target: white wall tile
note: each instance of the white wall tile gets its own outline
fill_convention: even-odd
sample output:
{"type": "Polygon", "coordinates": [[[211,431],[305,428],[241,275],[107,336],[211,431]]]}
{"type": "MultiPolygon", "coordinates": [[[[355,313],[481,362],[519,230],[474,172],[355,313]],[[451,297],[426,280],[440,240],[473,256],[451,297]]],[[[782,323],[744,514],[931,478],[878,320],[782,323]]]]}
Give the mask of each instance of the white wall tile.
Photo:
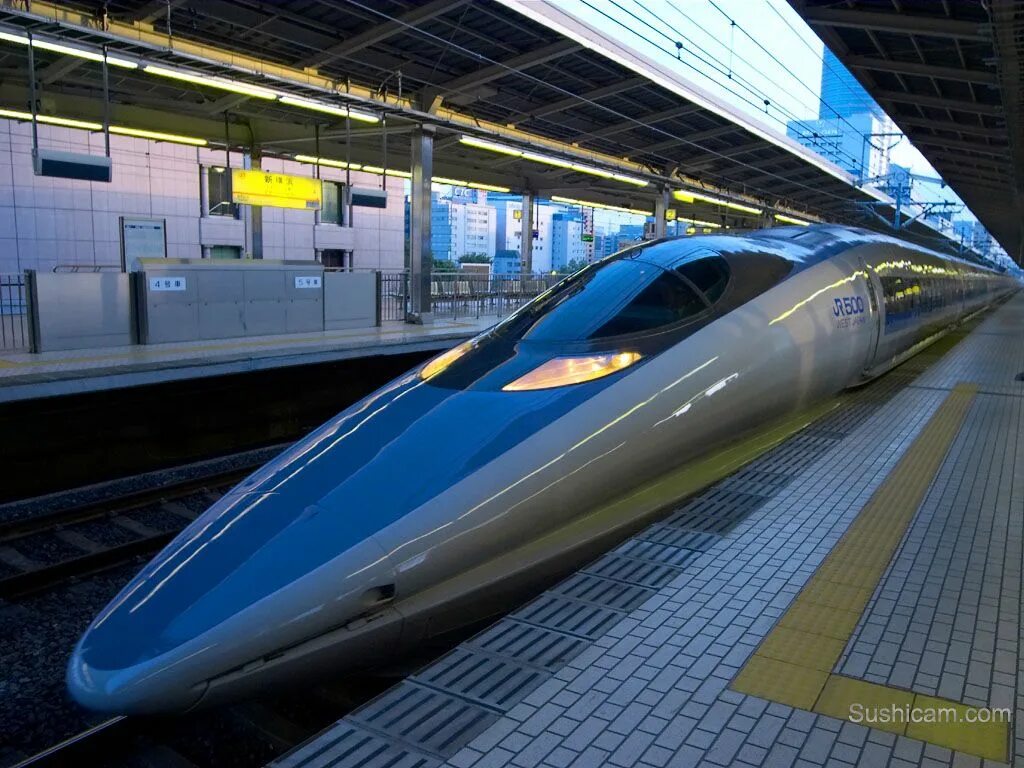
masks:
{"type": "MultiPolygon", "coordinates": [[[[243,244],[243,222],[217,218],[199,220],[199,164],[225,166],[224,151],[156,143],[130,137],[111,136],[114,179],[108,184],[36,177],[31,170],[31,126],[0,120],[0,266],[50,269],[58,263],[120,263],[119,217],[126,215],[156,216],[167,220],[168,256],[199,257],[201,236],[206,244],[243,244]]],[[[320,247],[352,247],[356,266],[401,268],[404,258],[404,179],[388,178],[388,209],[355,209],[355,225],[341,236],[321,238],[320,247]]],[[[314,215],[307,211],[267,208],[263,209],[264,257],[278,259],[314,259],[314,215]]],[[[104,152],[102,135],[51,126],[39,127],[42,145],[96,154],[104,152]]],[[[269,170],[309,177],[315,176],[311,165],[265,157],[262,166],[269,170]]],[[[350,175],[355,186],[379,188],[381,179],[376,175],[354,172],[350,175]]],[[[320,173],[325,179],[344,180],[346,174],[339,169],[323,168],[320,173]]],[[[241,167],[241,155],[232,154],[231,166],[241,167]]]]}

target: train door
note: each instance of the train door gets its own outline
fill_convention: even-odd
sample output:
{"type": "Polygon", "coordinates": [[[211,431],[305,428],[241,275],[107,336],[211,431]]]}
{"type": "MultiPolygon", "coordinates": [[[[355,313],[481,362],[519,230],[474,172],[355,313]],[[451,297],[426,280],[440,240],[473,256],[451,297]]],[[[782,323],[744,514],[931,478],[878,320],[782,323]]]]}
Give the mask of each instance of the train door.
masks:
{"type": "Polygon", "coordinates": [[[879,341],[885,322],[884,313],[885,309],[881,288],[874,270],[870,268],[864,257],[860,255],[859,260],[860,266],[866,276],[865,281],[867,289],[872,320],[868,331],[871,335],[867,349],[867,356],[863,366],[865,371],[872,369],[876,364],[879,341]]]}

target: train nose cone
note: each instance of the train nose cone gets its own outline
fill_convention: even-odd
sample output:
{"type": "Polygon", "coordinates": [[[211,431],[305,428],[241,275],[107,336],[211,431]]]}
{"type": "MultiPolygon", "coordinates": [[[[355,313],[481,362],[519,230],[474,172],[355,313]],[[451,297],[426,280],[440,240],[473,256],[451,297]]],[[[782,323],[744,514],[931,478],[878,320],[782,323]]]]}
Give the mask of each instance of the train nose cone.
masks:
{"type": "Polygon", "coordinates": [[[583,389],[518,394],[510,399],[505,393],[444,389],[407,377],[347,410],[249,478],[200,516],[143,570],[99,616],[78,645],[67,673],[72,696],[87,707],[106,711],[139,712],[186,708],[202,697],[207,681],[330,631],[365,613],[374,595],[395,593],[395,569],[375,535],[587,398],[583,389]]]}
{"type": "Polygon", "coordinates": [[[74,701],[90,710],[114,714],[144,714],[169,710],[186,710],[200,700],[204,689],[204,685],[189,685],[183,677],[182,685],[162,684],[156,692],[148,681],[151,671],[143,665],[107,670],[92,665],[87,661],[88,653],[79,645],[72,654],[67,667],[66,680],[69,692],[74,701]]]}

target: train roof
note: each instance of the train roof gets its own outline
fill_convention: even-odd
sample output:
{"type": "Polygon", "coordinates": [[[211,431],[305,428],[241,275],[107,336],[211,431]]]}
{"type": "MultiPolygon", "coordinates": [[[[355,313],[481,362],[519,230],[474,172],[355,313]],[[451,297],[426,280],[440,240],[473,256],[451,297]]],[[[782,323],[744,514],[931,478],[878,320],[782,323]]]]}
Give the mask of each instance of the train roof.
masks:
{"type": "Polygon", "coordinates": [[[955,263],[971,271],[998,272],[989,268],[891,236],[860,228],[827,224],[805,226],[789,226],[766,229],[716,233],[694,237],[667,238],[636,246],[617,255],[641,259],[667,269],[678,267],[682,263],[715,253],[726,255],[733,253],[762,253],[784,258],[795,263],[798,270],[810,267],[858,245],[874,243],[895,245],[917,251],[945,261],[955,263]]]}

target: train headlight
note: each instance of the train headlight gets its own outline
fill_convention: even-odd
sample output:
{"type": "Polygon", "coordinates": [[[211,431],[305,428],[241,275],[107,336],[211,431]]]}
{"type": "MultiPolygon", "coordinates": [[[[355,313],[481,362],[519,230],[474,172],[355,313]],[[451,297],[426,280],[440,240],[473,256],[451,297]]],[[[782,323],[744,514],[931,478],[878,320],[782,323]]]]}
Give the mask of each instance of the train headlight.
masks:
{"type": "Polygon", "coordinates": [[[467,341],[447,351],[428,362],[421,370],[419,375],[422,380],[426,380],[442,372],[473,348],[474,345],[472,341],[467,341]]]}
{"type": "Polygon", "coordinates": [[[632,365],[642,358],[640,353],[631,351],[618,353],[571,357],[560,357],[549,360],[528,373],[503,387],[503,391],[519,391],[552,388],[591,381],[615,373],[632,365]]]}

